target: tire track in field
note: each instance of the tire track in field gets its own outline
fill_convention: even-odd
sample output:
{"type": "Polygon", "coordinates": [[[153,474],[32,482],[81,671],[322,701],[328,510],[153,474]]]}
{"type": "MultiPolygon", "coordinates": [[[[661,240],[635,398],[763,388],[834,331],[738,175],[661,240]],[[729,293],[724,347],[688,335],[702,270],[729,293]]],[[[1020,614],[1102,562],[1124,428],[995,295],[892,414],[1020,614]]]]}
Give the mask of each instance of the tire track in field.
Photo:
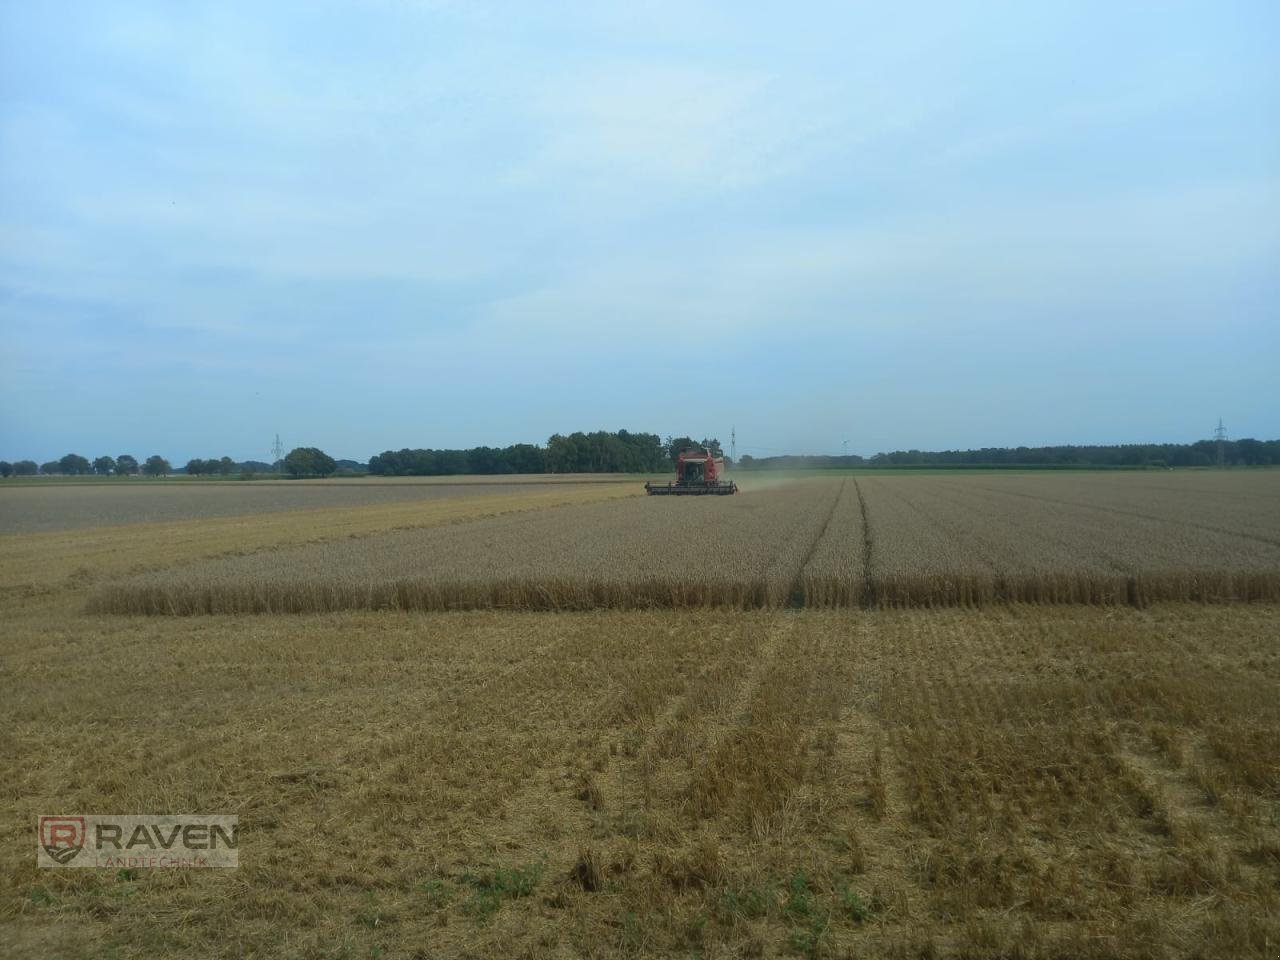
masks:
{"type": "Polygon", "coordinates": [[[744,633],[740,628],[714,659],[704,664],[662,708],[646,722],[634,724],[623,740],[638,740],[613,756],[606,769],[595,775],[613,834],[620,836],[639,830],[666,844],[676,839],[663,831],[687,829],[667,816],[683,808],[700,760],[712,752],[735,729],[749,721],[749,708],[768,672],[779,657],[783,641],[790,638],[796,626],[795,617],[774,612],[744,633]]]}
{"type": "Polygon", "coordinates": [[[1165,845],[1180,859],[1210,850],[1220,853],[1231,870],[1237,871],[1253,885],[1267,885],[1268,877],[1264,870],[1241,855],[1245,840],[1239,828],[1221,808],[1208,802],[1202,790],[1194,784],[1185,769],[1171,769],[1165,764],[1135,749],[1122,748],[1117,751],[1117,760],[1127,775],[1129,789],[1151,808],[1147,816],[1156,830],[1164,834],[1165,845]]]}
{"type": "Polygon", "coordinates": [[[847,486],[847,479],[842,481],[816,537],[812,541],[797,568],[792,583],[787,605],[794,608],[801,608],[805,606],[804,573],[819,545],[827,533],[847,486]]]}
{"type": "MultiPolygon", "coordinates": [[[[975,551],[971,542],[972,532],[961,527],[951,518],[938,515],[925,508],[920,495],[904,492],[894,481],[877,478],[876,482],[868,485],[874,490],[880,490],[886,503],[895,502],[913,514],[911,521],[922,519],[920,529],[936,534],[938,543],[929,547],[946,544],[954,566],[933,564],[930,575],[935,582],[953,576],[963,565],[964,560],[980,560],[983,574],[995,578],[998,572],[990,551],[975,551]]],[[[867,564],[867,591],[871,597],[867,607],[922,606],[919,596],[904,602],[896,594],[896,581],[904,575],[902,569],[877,572],[873,562],[867,564]]],[[[911,522],[904,522],[904,516],[890,510],[887,528],[898,536],[887,544],[892,559],[895,546],[901,556],[904,540],[911,541],[911,522]],[[901,525],[894,531],[895,522],[901,525]]],[[[922,557],[934,558],[935,554],[927,550],[920,555],[913,552],[909,565],[918,566],[922,557]]],[[[931,588],[923,605],[932,605],[936,602],[931,588]]],[[[868,518],[865,537],[875,538],[868,518]]]]}
{"type": "Polygon", "coordinates": [[[873,573],[873,559],[874,539],[870,522],[866,498],[855,476],[853,482],[858,499],[863,531],[863,564],[860,606],[864,609],[870,609],[876,606],[873,573]]]}
{"type": "Polygon", "coordinates": [[[744,676],[737,681],[730,698],[717,709],[704,715],[698,731],[701,736],[699,756],[704,758],[713,753],[733,731],[751,723],[751,707],[764,682],[764,678],[772,671],[782,652],[784,639],[789,642],[794,636],[798,621],[793,614],[772,613],[761,637],[752,651],[752,661],[744,676]]]}
{"type": "Polygon", "coordinates": [[[845,830],[857,856],[851,870],[862,886],[870,885],[883,893],[891,908],[906,918],[928,909],[930,893],[913,870],[911,853],[928,838],[913,818],[905,762],[898,739],[901,728],[912,723],[911,715],[903,716],[899,696],[927,688],[931,664],[936,666],[949,655],[941,654],[951,642],[953,617],[942,621],[941,638],[921,631],[928,623],[912,617],[910,629],[903,633],[904,620],[889,610],[876,617],[858,619],[845,634],[846,659],[857,650],[861,661],[847,687],[846,699],[838,721],[834,763],[837,770],[833,781],[842,787],[833,799],[832,827],[845,830]]]}
{"type": "Polygon", "coordinates": [[[919,845],[925,838],[921,830],[912,823],[910,802],[903,775],[903,764],[894,741],[894,733],[872,705],[855,703],[849,705],[839,719],[835,761],[839,770],[839,781],[848,784],[848,794],[832,825],[847,830],[850,836],[839,838],[856,843],[860,862],[854,873],[877,888],[894,892],[895,907],[906,906],[908,914],[924,907],[929,894],[912,871],[910,857],[903,854],[919,845]]]}
{"type": "Polygon", "coordinates": [[[848,662],[839,657],[835,647],[841,632],[825,635],[801,629],[807,622],[805,614],[780,610],[773,618],[750,673],[732,701],[710,722],[678,802],[693,817],[710,820],[718,833],[759,842],[811,826],[824,816],[803,795],[828,789],[841,711],[850,688],[848,662]]]}

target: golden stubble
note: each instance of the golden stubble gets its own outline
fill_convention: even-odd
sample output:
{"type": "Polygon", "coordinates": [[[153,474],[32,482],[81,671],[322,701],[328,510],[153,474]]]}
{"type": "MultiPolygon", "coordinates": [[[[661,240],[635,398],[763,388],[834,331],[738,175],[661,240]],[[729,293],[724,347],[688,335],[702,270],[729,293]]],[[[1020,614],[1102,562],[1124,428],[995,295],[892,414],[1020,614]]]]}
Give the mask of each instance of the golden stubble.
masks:
{"type": "Polygon", "coordinates": [[[177,618],[59,615],[20,620],[5,637],[0,860],[4,930],[30,954],[96,955],[105,943],[122,956],[330,955],[336,942],[358,956],[573,954],[664,956],[674,953],[840,955],[1088,955],[1100,936],[1107,956],[1262,956],[1276,929],[1280,829],[1275,820],[1280,680],[1275,607],[1170,605],[1155,608],[1023,607],[865,612],[678,610],[561,614],[348,612],[325,615],[177,618]],[[134,875],[37,871],[30,845],[37,812],[178,809],[239,813],[244,839],[238,872],[134,875]]]}

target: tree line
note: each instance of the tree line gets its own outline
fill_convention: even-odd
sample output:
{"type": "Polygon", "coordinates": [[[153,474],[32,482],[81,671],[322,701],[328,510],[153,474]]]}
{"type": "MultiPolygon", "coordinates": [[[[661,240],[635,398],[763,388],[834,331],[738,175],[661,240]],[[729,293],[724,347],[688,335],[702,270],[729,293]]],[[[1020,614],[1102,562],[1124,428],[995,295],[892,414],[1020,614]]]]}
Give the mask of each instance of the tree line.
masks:
{"type": "MultiPolygon", "coordinates": [[[[154,454],[141,463],[132,455],[124,454],[117,457],[101,456],[91,461],[79,454],[68,454],[57,460],[40,464],[28,459],[15,462],[0,461],[0,477],[48,475],[75,476],[138,476],[161,477],[180,472],[193,476],[229,476],[237,473],[242,476],[286,472],[294,476],[328,476],[338,469],[339,463],[316,448],[297,448],[275,465],[253,460],[237,461],[228,456],[207,459],[193,458],[176,472],[168,459],[154,454]]],[[[353,465],[350,460],[342,464],[353,465]]]]}
{"type": "Polygon", "coordinates": [[[0,476],[7,477],[12,476],[57,475],[78,476],[82,475],[119,476],[143,474],[151,476],[163,476],[173,471],[168,460],[158,455],[153,455],[140,464],[132,455],[125,454],[117,457],[101,456],[91,462],[81,455],[68,454],[57,460],[40,464],[28,459],[13,462],[0,461],[0,476]]]}
{"type": "Polygon", "coordinates": [[[0,460],[0,475],[125,476],[129,475],[164,476],[178,472],[193,476],[248,476],[266,473],[285,473],[294,477],[328,476],[336,472],[394,476],[427,475],[546,473],[651,473],[669,471],[680,451],[690,447],[705,447],[722,456],[721,446],[716,438],[662,437],[656,434],[622,430],[552,435],[545,446],[525,443],[500,448],[483,446],[465,449],[416,449],[388,450],[371,458],[366,468],[351,460],[335,460],[316,447],[297,447],[274,465],[255,461],[238,462],[229,457],[192,459],[176,472],[168,460],[156,454],[141,463],[131,455],[97,457],[94,461],[73,453],[43,465],[26,459],[13,464],[0,460]]]}
{"type": "MultiPolygon", "coordinates": [[[[1055,468],[1092,467],[1206,467],[1219,463],[1219,443],[1215,440],[1203,440],[1188,444],[1073,445],[937,451],[908,450],[877,454],[869,458],[854,455],[819,457],[782,456],[762,458],[742,457],[739,466],[744,469],[871,466],[876,467],[1032,467],[1055,468]]],[[[1262,441],[1250,438],[1224,441],[1221,445],[1222,463],[1231,466],[1258,466],[1280,464],[1280,440],[1262,441]]]]}
{"type": "Polygon", "coordinates": [[[546,445],[518,444],[506,447],[478,447],[466,449],[415,449],[389,450],[370,458],[368,472],[375,475],[422,475],[548,473],[651,473],[669,471],[679,451],[689,447],[704,446],[721,456],[720,444],[715,438],[705,438],[700,442],[688,437],[661,437],[656,434],[620,430],[551,435],[546,445]]]}
{"type": "MultiPolygon", "coordinates": [[[[369,460],[367,473],[388,476],[423,475],[558,473],[652,473],[669,471],[680,451],[694,446],[724,455],[717,438],[694,439],[688,436],[660,438],[657,434],[620,430],[551,435],[546,445],[520,444],[500,448],[483,446],[465,449],[405,449],[380,453],[369,460]]],[[[873,467],[989,467],[1065,469],[1083,467],[1202,467],[1217,464],[1220,452],[1225,466],[1280,465],[1280,440],[1244,439],[1223,441],[1203,440],[1188,444],[1077,445],[936,451],[906,450],[873,455],[741,457],[741,469],[873,467]]],[[[154,454],[141,463],[131,455],[101,456],[91,461],[75,453],[40,465],[31,460],[0,461],[0,476],[68,475],[126,476],[139,474],[156,477],[182,472],[192,476],[250,476],[282,472],[294,477],[314,477],[364,472],[360,464],[347,460],[336,461],[316,447],[299,447],[274,465],[256,461],[236,461],[229,457],[190,460],[177,472],[166,458],[154,454]]]]}

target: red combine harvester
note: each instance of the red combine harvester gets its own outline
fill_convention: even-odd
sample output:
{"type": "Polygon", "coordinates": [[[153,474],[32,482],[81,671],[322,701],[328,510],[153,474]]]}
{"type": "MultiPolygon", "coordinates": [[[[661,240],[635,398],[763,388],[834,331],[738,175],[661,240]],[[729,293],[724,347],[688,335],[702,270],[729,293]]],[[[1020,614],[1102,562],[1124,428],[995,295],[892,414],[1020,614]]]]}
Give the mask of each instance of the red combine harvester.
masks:
{"type": "Polygon", "coordinates": [[[645,483],[645,489],[649,495],[728,495],[738,493],[735,481],[721,479],[725,469],[723,457],[714,456],[708,449],[689,448],[678,454],[676,466],[677,478],[675,483],[645,483]]]}

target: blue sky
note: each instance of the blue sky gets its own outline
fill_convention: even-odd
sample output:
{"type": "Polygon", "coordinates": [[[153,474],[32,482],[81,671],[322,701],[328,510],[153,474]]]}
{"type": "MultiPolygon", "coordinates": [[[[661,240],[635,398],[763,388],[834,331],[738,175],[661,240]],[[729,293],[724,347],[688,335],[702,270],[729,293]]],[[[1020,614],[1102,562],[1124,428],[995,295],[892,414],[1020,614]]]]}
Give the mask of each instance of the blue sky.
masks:
{"type": "Polygon", "coordinates": [[[390,447],[498,445],[599,428],[739,437],[739,452],[828,452],[1021,444],[1197,440],[1222,416],[1233,436],[1280,437],[1280,5],[1269,2],[1144,3],[504,4],[372,0],[367,3],[5,3],[0,22],[0,457],[46,459],[66,453],[267,458],[272,436],[359,460],[390,447]]]}

